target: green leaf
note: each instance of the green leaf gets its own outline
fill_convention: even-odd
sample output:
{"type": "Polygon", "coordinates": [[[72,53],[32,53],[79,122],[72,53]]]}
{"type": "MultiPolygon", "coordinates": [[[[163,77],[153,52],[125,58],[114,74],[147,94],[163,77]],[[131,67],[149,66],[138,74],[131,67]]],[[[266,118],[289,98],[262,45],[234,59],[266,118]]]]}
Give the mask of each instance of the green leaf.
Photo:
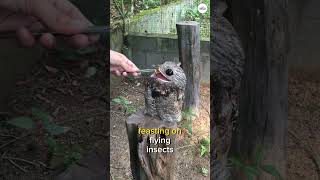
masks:
{"type": "Polygon", "coordinates": [[[262,146],[258,145],[256,148],[255,153],[255,157],[254,161],[255,159],[255,164],[256,166],[260,166],[261,162],[262,162],[263,158],[264,155],[262,146]]]}
{"type": "Polygon", "coordinates": [[[283,179],[277,169],[272,165],[261,165],[261,167],[260,167],[262,170],[276,178],[277,180],[281,180],[283,179]]]}
{"type": "Polygon", "coordinates": [[[17,127],[26,129],[30,129],[34,128],[35,125],[33,121],[30,117],[24,116],[20,116],[22,117],[17,117],[12,119],[6,122],[17,127]]]}
{"type": "Polygon", "coordinates": [[[45,126],[47,126],[50,122],[50,116],[46,113],[42,111],[39,109],[33,107],[31,110],[33,116],[39,119],[44,125],[45,126]]]}
{"type": "Polygon", "coordinates": [[[209,146],[210,144],[210,139],[206,137],[206,138],[201,139],[200,143],[205,146],[209,146]]]}
{"type": "Polygon", "coordinates": [[[208,153],[209,151],[208,152],[208,147],[207,147],[203,145],[199,146],[201,147],[200,150],[200,156],[202,157],[208,153]]]}
{"type": "Polygon", "coordinates": [[[209,172],[210,171],[206,168],[202,167],[200,170],[201,174],[205,176],[207,176],[209,172]]]}
{"type": "Polygon", "coordinates": [[[120,104],[121,103],[121,99],[119,98],[115,98],[111,100],[113,101],[112,102],[120,104]]]}
{"type": "Polygon", "coordinates": [[[244,168],[245,166],[245,164],[241,161],[242,160],[236,157],[230,157],[229,160],[230,161],[232,166],[240,168],[244,168]]]}
{"type": "Polygon", "coordinates": [[[258,168],[253,166],[248,166],[248,165],[244,167],[244,171],[257,176],[260,175],[261,172],[260,172],[258,168]]]}
{"type": "Polygon", "coordinates": [[[70,128],[66,127],[59,126],[55,124],[51,123],[47,126],[46,125],[46,130],[47,130],[49,134],[53,135],[57,135],[62,134],[67,132],[70,128]]]}
{"type": "Polygon", "coordinates": [[[50,136],[48,136],[46,140],[47,146],[48,144],[49,152],[53,154],[54,154],[56,150],[57,144],[57,142],[50,136]]]}
{"type": "Polygon", "coordinates": [[[245,172],[246,177],[247,175],[247,180],[254,180],[254,175],[247,172],[245,172]]]}

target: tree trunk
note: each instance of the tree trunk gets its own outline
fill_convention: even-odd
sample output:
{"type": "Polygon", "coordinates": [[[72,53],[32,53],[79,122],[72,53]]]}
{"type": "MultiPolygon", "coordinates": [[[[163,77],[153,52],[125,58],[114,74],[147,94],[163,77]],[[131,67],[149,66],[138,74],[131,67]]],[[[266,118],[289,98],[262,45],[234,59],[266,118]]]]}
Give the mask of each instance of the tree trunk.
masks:
{"type": "Polygon", "coordinates": [[[178,37],[179,57],[183,69],[186,75],[187,81],[185,93],[185,100],[183,110],[190,110],[198,116],[199,115],[200,99],[200,81],[201,77],[200,72],[200,36],[199,23],[192,21],[186,22],[180,22],[176,25],[178,37]]]}
{"type": "MultiPolygon", "coordinates": [[[[234,145],[232,149],[234,154],[238,154],[245,158],[248,163],[252,163],[255,161],[254,152],[258,147],[263,147],[264,156],[262,163],[274,166],[285,180],[286,162],[286,155],[285,155],[287,136],[287,69],[288,33],[288,23],[287,0],[271,0],[267,1],[261,0],[246,0],[244,1],[233,1],[232,11],[233,13],[233,20],[235,27],[238,31],[244,45],[246,54],[246,61],[240,99],[240,117],[239,126],[237,129],[237,133],[234,137],[234,145]]],[[[260,180],[270,180],[275,178],[266,173],[262,173],[258,178],[260,180]]],[[[243,180],[247,178],[238,174],[236,179],[243,180]]]]}

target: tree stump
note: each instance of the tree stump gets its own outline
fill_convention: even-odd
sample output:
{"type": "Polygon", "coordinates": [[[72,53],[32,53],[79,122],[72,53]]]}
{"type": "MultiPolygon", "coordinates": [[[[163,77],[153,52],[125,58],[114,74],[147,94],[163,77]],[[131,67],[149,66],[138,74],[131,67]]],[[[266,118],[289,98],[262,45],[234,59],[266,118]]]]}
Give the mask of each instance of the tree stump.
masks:
{"type": "Polygon", "coordinates": [[[134,114],[129,117],[126,122],[127,131],[129,143],[130,151],[130,156],[131,168],[134,179],[139,180],[174,180],[175,164],[175,154],[174,150],[175,146],[175,135],[161,134],[142,134],[142,129],[177,129],[177,122],[171,122],[161,121],[160,119],[146,115],[144,114],[143,109],[134,114]],[[148,152],[148,148],[165,148],[169,149],[172,148],[173,152],[148,152]],[[170,144],[159,143],[157,144],[151,143],[150,140],[157,140],[160,138],[170,140],[170,144]]]}
{"type": "Polygon", "coordinates": [[[190,110],[198,116],[199,115],[200,101],[200,81],[201,77],[200,72],[201,71],[200,66],[200,36],[199,23],[192,21],[188,21],[184,22],[180,22],[176,24],[177,31],[178,37],[179,57],[182,67],[185,72],[187,80],[186,88],[185,93],[185,99],[184,103],[183,110],[190,110]]]}

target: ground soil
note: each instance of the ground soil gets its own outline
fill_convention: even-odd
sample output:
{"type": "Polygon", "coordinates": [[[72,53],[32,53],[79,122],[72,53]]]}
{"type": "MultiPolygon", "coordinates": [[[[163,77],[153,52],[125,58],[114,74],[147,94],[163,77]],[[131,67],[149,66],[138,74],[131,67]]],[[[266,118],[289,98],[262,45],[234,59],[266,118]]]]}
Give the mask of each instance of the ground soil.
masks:
{"type": "MultiPolygon", "coordinates": [[[[191,138],[188,138],[186,131],[176,139],[178,139],[176,149],[176,173],[175,175],[177,180],[189,180],[193,179],[202,180],[209,179],[209,174],[206,176],[199,172],[199,168],[205,168],[209,170],[209,156],[200,157],[200,140],[205,137],[209,137],[210,117],[209,113],[210,111],[210,90],[209,85],[202,84],[201,89],[201,109],[199,118],[198,118],[193,121],[193,133],[191,138]]],[[[118,105],[112,104],[111,107],[111,118],[110,122],[111,146],[111,173],[113,180],[127,180],[132,179],[129,156],[129,148],[125,124],[126,119],[130,115],[125,113],[125,109],[118,105]]],[[[136,109],[140,109],[144,107],[144,88],[142,80],[137,79],[133,80],[127,79],[118,80],[114,83],[111,84],[111,98],[122,96],[129,100],[133,104],[136,109]]],[[[183,124],[184,120],[180,123],[183,124]]]]}
{"type": "Polygon", "coordinates": [[[317,180],[320,178],[317,172],[317,167],[313,161],[313,159],[317,159],[319,166],[320,164],[319,158],[320,146],[320,81],[313,80],[304,75],[304,73],[289,73],[289,82],[288,86],[289,90],[288,95],[288,130],[287,163],[287,180],[317,180]]]}
{"type": "Polygon", "coordinates": [[[18,79],[16,85],[8,99],[8,110],[0,113],[0,179],[4,180],[9,179],[27,179],[29,180],[48,179],[61,172],[68,166],[64,165],[66,159],[48,157],[49,151],[44,137],[46,133],[40,127],[35,130],[28,130],[17,128],[5,122],[13,117],[30,115],[31,108],[35,107],[51,116],[51,121],[58,125],[71,128],[64,134],[55,136],[56,141],[65,146],[65,153],[70,152],[72,147],[78,146],[78,152],[83,155],[100,143],[106,143],[107,134],[106,123],[107,110],[106,107],[107,98],[106,87],[105,54],[102,50],[98,50],[98,53],[71,61],[63,60],[50,53],[45,53],[30,73],[18,79]],[[86,73],[87,67],[95,67],[97,71],[94,75],[86,77],[86,73]]]}

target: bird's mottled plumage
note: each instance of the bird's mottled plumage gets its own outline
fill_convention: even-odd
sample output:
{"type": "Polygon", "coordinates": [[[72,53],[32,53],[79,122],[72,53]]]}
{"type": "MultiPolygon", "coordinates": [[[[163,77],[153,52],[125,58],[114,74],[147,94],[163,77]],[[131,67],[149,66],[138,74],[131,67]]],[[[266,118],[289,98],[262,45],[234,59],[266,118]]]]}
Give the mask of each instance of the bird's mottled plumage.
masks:
{"type": "Polygon", "coordinates": [[[211,161],[211,177],[216,180],[225,180],[230,178],[231,174],[227,166],[229,150],[231,146],[233,130],[237,121],[239,108],[238,104],[240,92],[241,78],[243,70],[245,56],[240,39],[232,25],[223,15],[223,14],[228,7],[225,0],[218,0],[216,5],[213,10],[212,14],[213,20],[211,24],[211,42],[213,42],[211,48],[211,63],[213,64],[211,67],[211,86],[210,90],[214,93],[211,97],[211,103],[212,107],[211,116],[211,145],[210,149],[211,161]]]}
{"type": "Polygon", "coordinates": [[[157,67],[155,73],[151,75],[147,82],[146,88],[145,99],[145,113],[150,116],[157,117],[164,121],[177,122],[181,120],[181,111],[183,103],[184,98],[184,94],[186,83],[186,77],[183,70],[180,66],[180,63],[170,62],[172,61],[167,61],[157,67]]]}

